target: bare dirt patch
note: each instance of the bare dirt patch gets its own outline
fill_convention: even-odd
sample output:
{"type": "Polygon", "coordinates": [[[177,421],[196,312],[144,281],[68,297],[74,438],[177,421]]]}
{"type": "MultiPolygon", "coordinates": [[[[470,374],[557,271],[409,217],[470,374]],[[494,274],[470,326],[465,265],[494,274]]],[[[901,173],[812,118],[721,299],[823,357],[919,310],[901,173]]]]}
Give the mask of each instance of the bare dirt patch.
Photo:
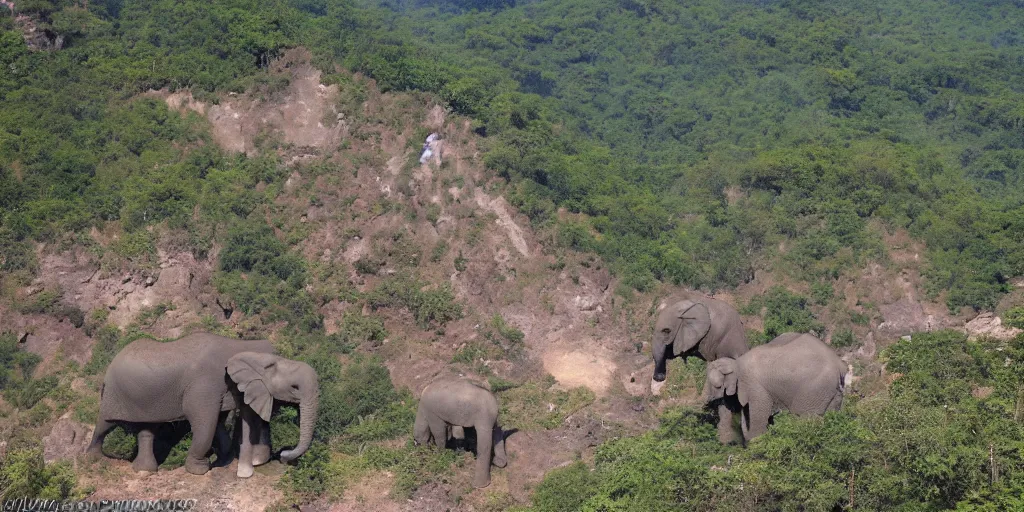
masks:
{"type": "Polygon", "coordinates": [[[617,369],[617,365],[612,361],[591,352],[586,352],[578,350],[552,349],[545,353],[543,357],[544,369],[554,377],[563,387],[572,388],[582,386],[587,387],[597,395],[602,396],[606,394],[613,381],[613,377],[617,369]]]}

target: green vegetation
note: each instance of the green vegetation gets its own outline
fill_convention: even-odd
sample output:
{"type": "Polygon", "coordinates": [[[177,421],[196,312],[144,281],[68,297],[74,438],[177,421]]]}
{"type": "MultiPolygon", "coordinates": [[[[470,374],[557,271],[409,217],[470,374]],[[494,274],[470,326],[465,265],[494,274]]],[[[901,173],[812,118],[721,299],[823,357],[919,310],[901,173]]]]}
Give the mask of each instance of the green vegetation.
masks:
{"type": "Polygon", "coordinates": [[[35,498],[49,500],[71,500],[83,498],[85,494],[77,487],[77,480],[71,464],[66,461],[49,464],[44,463],[42,447],[34,446],[12,447],[0,461],[0,501],[8,502],[17,498],[35,498]]]}
{"type": "Polygon", "coordinates": [[[811,311],[807,309],[809,305],[807,299],[782,287],[776,286],[761,295],[754,298],[743,308],[742,313],[750,315],[760,315],[763,311],[764,325],[764,333],[759,335],[762,339],[751,339],[752,344],[758,344],[767,342],[784,333],[791,332],[822,334],[823,326],[816,321],[811,311]]]}
{"type": "Polygon", "coordinates": [[[428,287],[428,283],[422,281],[413,274],[403,273],[384,280],[366,296],[368,304],[374,309],[385,308],[407,308],[417,323],[425,328],[435,324],[441,326],[450,321],[460,318],[463,314],[462,307],[456,300],[448,283],[435,287],[428,287]]]}
{"type": "Polygon", "coordinates": [[[435,90],[460,112],[478,117],[490,144],[485,161],[509,180],[514,203],[539,223],[553,222],[556,206],[590,215],[584,223],[562,224],[558,238],[566,246],[599,252],[635,288],[648,289],[654,279],[705,287],[734,286],[767,262],[810,282],[833,279],[866,259],[883,257],[878,228],[906,229],[929,244],[928,283],[933,294],[948,289],[948,306],[993,307],[1009,276],[1024,273],[1020,232],[1022,93],[1019,88],[1024,50],[1016,31],[1024,19],[1016,6],[947,3],[887,2],[746,4],[546,0],[521,4],[477,2],[428,6],[418,2],[378,2],[391,11],[362,44],[332,47],[349,67],[371,74],[385,88],[435,90]]]}
{"type": "MultiPolygon", "coordinates": [[[[8,292],[30,285],[38,269],[35,242],[76,244],[95,226],[112,240],[97,252],[130,268],[155,269],[158,244],[170,236],[202,258],[219,249],[213,281],[225,312],[241,310],[252,333],[277,323],[280,353],[310,362],[321,374],[321,410],[314,447],[281,480],[289,505],[335,495],[372,470],[396,474],[392,497],[402,499],[469,457],[395,442],[411,430],[416,399],[395,387],[382,363],[359,352],[378,349],[389,336],[381,312],[404,314],[436,334],[467,312],[447,283],[429,283],[417,269],[425,258],[466,272],[470,262],[456,246],[422,247],[402,229],[373,240],[372,252],[353,265],[374,287],[363,294],[344,282],[347,271],[305,261],[297,247],[309,229],[281,219],[277,200],[288,172],[275,151],[256,158],[220,152],[200,116],[172,111],[149,89],[186,90],[210,105],[227,92],[280,93],[287,81],[266,71],[272,58],[291,45],[306,45],[327,82],[342,86],[338,106],[350,122],[363,123],[367,84],[335,72],[334,63],[372,77],[382,89],[432,91],[458,113],[472,116],[484,163],[506,180],[501,192],[563,251],[595,252],[620,277],[619,296],[656,289],[658,281],[709,289],[734,287],[763,269],[810,288],[806,297],[778,287],[752,300],[745,311],[765,316],[759,343],[788,331],[825,333],[810,308],[841,303],[837,285],[870,262],[888,263],[883,236],[898,231],[926,244],[924,275],[927,292],[956,308],[994,309],[1012,277],[1024,274],[1024,13],[1018,2],[736,2],[641,0],[473,0],[93,1],[18,1],[44,32],[64,38],[60,51],[30,52],[9,13],[0,13],[0,289],[19,312],[66,318],[95,340],[92,357],[81,371],[95,382],[119,349],[137,338],[171,306],[155,305],[123,330],[108,324],[108,310],[87,313],[66,304],[59,289],[44,289],[23,297],[8,292]],[[328,337],[319,308],[335,299],[351,305],[328,337]]],[[[554,471],[537,487],[532,507],[542,510],[941,510],[1007,510],[1024,508],[1020,438],[1024,341],[972,343],[956,332],[918,334],[884,352],[888,371],[902,374],[883,395],[849,399],[843,411],[810,421],[780,415],[769,433],[743,449],[718,445],[709,412],[670,408],[652,433],[610,441],[598,449],[592,465],[582,462],[554,471]]],[[[493,375],[480,359],[517,361],[525,335],[498,313],[452,359],[486,376],[500,397],[505,427],[551,430],[596,400],[586,389],[556,390],[550,381],[510,382],[493,375]]],[[[95,400],[77,401],[68,381],[79,370],[32,378],[40,359],[19,349],[13,334],[0,335],[0,390],[22,432],[73,406],[76,419],[95,416],[95,400]]],[[[78,497],[70,466],[43,464],[41,450],[10,445],[0,464],[0,496],[78,497]]],[[[668,396],[702,385],[703,363],[693,361],[670,371],[668,396]]],[[[274,445],[291,447],[297,439],[298,412],[287,408],[273,419],[274,445]]],[[[833,347],[857,345],[852,326],[870,323],[872,306],[831,328],[833,347]]],[[[135,439],[121,430],[106,438],[107,452],[129,458],[135,439]]],[[[469,248],[480,242],[493,216],[483,215],[461,234],[469,248]]],[[[417,213],[398,201],[380,199],[368,213],[417,213]]],[[[1007,325],[1024,328],[1024,311],[1018,304],[1003,315],[1007,325]]],[[[189,443],[186,436],[163,464],[176,467],[189,443]]],[[[350,155],[354,168],[384,163],[363,155],[350,155]]],[[[494,494],[482,507],[506,508],[508,495],[494,494]]],[[[402,169],[400,188],[408,190],[414,154],[402,169]]],[[[423,216],[435,224],[441,207],[429,204],[423,216]]],[[[561,272],[573,258],[560,257],[550,269],[561,272]]],[[[327,200],[318,192],[308,192],[311,205],[327,200]]],[[[418,126],[412,147],[427,134],[418,126]]]]}
{"type": "Polygon", "coordinates": [[[593,392],[583,386],[566,391],[551,389],[553,378],[545,383],[530,382],[498,393],[500,408],[499,417],[504,428],[517,428],[523,430],[557,429],[566,418],[592,403],[595,399],[593,392]]]}
{"type": "Polygon", "coordinates": [[[582,463],[550,472],[538,487],[533,501],[536,510],[767,510],[990,510],[1019,508],[1024,466],[1019,452],[1022,427],[1020,421],[1024,335],[1006,344],[968,342],[962,333],[947,331],[916,335],[889,348],[884,355],[889,370],[901,373],[888,395],[858,400],[849,395],[843,411],[804,421],[787,414],[778,415],[768,433],[751,442],[747,448],[720,446],[709,414],[691,409],[671,410],[663,415],[659,429],[641,436],[610,441],[597,449],[593,471],[582,463]],[[973,390],[991,389],[987,396],[973,390]]]}

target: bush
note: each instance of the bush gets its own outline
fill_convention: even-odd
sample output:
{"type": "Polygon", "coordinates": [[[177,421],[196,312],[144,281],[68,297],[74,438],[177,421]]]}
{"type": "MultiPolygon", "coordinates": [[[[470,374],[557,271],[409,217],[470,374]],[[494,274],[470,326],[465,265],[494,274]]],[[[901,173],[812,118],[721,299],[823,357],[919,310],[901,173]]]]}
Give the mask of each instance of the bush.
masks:
{"type": "Polygon", "coordinates": [[[764,333],[768,341],[786,332],[811,333],[820,333],[824,326],[815,320],[813,313],[808,309],[808,303],[807,299],[780,286],[776,286],[759,296],[753,298],[743,310],[744,314],[758,314],[764,307],[764,333]]]}
{"type": "Polygon", "coordinates": [[[1024,329],[1024,306],[1017,306],[1006,311],[1003,315],[1003,319],[1007,326],[1020,329],[1024,329]]]}
{"type": "Polygon", "coordinates": [[[462,306],[456,302],[453,291],[447,283],[436,289],[426,289],[426,284],[414,276],[406,275],[399,275],[383,281],[366,296],[367,302],[374,310],[384,307],[395,308],[406,307],[411,313],[422,328],[429,328],[432,324],[443,325],[462,316],[462,306]]]}
{"type": "Polygon", "coordinates": [[[831,339],[831,345],[835,348],[846,348],[853,347],[858,345],[858,341],[851,329],[838,329],[833,335],[831,339]]]}
{"type": "Polygon", "coordinates": [[[37,447],[16,447],[12,446],[0,461],[0,501],[9,502],[17,498],[34,498],[48,500],[65,500],[80,499],[85,496],[77,487],[77,479],[70,463],[65,461],[48,464],[44,462],[42,449],[37,447]]]}

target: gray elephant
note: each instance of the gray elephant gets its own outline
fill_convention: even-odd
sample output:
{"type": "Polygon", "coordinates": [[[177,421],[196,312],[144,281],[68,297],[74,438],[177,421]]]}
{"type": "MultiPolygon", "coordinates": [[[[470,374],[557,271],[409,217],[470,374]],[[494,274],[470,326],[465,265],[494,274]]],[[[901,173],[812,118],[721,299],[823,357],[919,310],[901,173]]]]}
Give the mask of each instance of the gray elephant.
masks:
{"type": "MultiPolygon", "coordinates": [[[[653,394],[658,394],[667,374],[666,360],[678,357],[694,357],[711,362],[723,357],[736,359],[750,350],[738,312],[728,303],[693,292],[685,292],[672,301],[659,314],[655,326],[652,349],[655,366],[651,388],[653,394]]],[[[732,425],[733,411],[724,403],[719,406],[719,439],[724,443],[733,441],[735,437],[732,425]]]]}
{"type": "Polygon", "coordinates": [[[477,459],[473,487],[486,488],[490,483],[490,469],[493,453],[493,465],[504,468],[507,464],[504,435],[498,421],[498,402],[492,393],[480,384],[468,379],[442,379],[429,384],[423,391],[419,404],[414,429],[415,444],[428,444],[432,437],[438,448],[444,449],[448,438],[462,436],[461,428],[473,427],[476,431],[477,447],[476,455],[477,459]]]}
{"type": "Polygon", "coordinates": [[[319,390],[316,372],[304,363],[285,359],[273,354],[271,344],[265,340],[237,340],[206,333],[196,333],[171,342],[163,343],[146,339],[138,340],[123,348],[108,367],[101,390],[100,410],[93,438],[86,452],[94,456],[101,455],[103,439],[117,424],[138,428],[138,454],[132,466],[137,470],[156,471],[157,463],[153,453],[153,431],[163,423],[184,420],[189,422],[193,436],[184,468],[192,474],[205,474],[210,468],[207,456],[216,435],[221,449],[230,443],[222,426],[223,413],[241,408],[242,426],[238,471],[239,478],[251,476],[254,466],[270,459],[269,420],[275,399],[300,405],[301,420],[299,446],[281,453],[281,459],[286,462],[295,459],[308,449],[317,415],[319,390]]]}
{"type": "Polygon", "coordinates": [[[841,409],[845,385],[847,367],[829,346],[811,334],[785,333],[764,345],[757,346],[738,358],[720,358],[708,365],[704,399],[707,404],[719,399],[735,399],[741,409],[741,425],[744,439],[748,441],[764,433],[772,416],[783,409],[800,416],[819,415],[841,409]]]}

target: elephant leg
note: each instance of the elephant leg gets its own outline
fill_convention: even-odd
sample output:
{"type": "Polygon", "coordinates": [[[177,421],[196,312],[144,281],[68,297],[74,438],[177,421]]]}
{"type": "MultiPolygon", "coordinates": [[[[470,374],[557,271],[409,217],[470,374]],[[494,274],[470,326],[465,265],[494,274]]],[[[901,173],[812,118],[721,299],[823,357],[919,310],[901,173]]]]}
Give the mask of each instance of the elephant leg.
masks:
{"type": "Polygon", "coordinates": [[[102,456],[102,444],[106,436],[112,429],[116,427],[115,423],[99,419],[96,424],[91,442],[87,448],[86,452],[90,457],[97,458],[102,456]]]}
{"type": "Polygon", "coordinates": [[[772,413],[772,408],[770,402],[760,401],[752,401],[747,404],[746,410],[742,414],[742,427],[745,440],[748,441],[766,432],[772,413]]]}
{"type": "Polygon", "coordinates": [[[436,445],[440,449],[445,449],[447,440],[446,437],[447,431],[445,422],[439,418],[434,417],[428,419],[429,428],[436,445]]]}
{"type": "Polygon", "coordinates": [[[270,424],[259,419],[259,429],[258,443],[253,446],[252,453],[252,459],[254,467],[264,464],[270,460],[272,451],[270,429],[270,424]]]}
{"type": "Polygon", "coordinates": [[[495,423],[492,431],[492,439],[494,447],[494,453],[493,462],[495,466],[502,468],[506,467],[507,463],[507,455],[505,445],[504,432],[500,424],[495,423]]]}
{"type": "Polygon", "coordinates": [[[185,414],[191,426],[193,435],[191,444],[186,458],[185,467],[186,471],[192,474],[201,475],[209,472],[210,464],[207,455],[212,445],[218,425],[219,413],[216,402],[213,402],[212,410],[204,411],[198,408],[185,414]]]}
{"type": "Polygon", "coordinates": [[[242,415],[242,431],[237,472],[239,478],[250,478],[254,472],[253,465],[253,444],[259,444],[260,428],[259,422],[262,421],[255,412],[245,406],[242,415]]]}
{"type": "Polygon", "coordinates": [[[132,466],[135,471],[146,471],[153,472],[158,469],[158,464],[154,454],[154,426],[150,425],[146,425],[141,428],[137,435],[137,454],[133,462],[132,466]]]}
{"type": "Polygon", "coordinates": [[[223,422],[218,421],[215,432],[214,441],[216,445],[215,454],[216,456],[215,467],[222,467],[227,465],[232,460],[232,440],[231,436],[227,431],[223,422]]]}
{"type": "Polygon", "coordinates": [[[484,488],[490,486],[490,471],[492,451],[492,433],[493,425],[477,424],[475,427],[477,438],[477,455],[474,479],[473,484],[474,488],[484,488]]]}
{"type": "Polygon", "coordinates": [[[729,444],[735,442],[737,439],[736,432],[733,425],[733,411],[725,404],[723,403],[718,406],[719,421],[718,426],[718,438],[721,444],[729,444]]]}

